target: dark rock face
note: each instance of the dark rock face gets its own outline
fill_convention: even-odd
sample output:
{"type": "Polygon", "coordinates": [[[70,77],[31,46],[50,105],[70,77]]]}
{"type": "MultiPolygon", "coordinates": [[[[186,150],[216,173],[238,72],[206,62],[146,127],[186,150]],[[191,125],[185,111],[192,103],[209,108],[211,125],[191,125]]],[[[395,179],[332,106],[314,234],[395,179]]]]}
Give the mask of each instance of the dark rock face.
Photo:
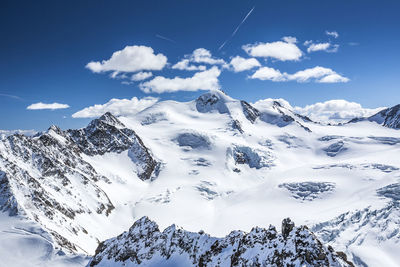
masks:
{"type": "Polygon", "coordinates": [[[255,108],[252,106],[247,102],[242,100],[243,101],[240,101],[243,111],[243,112],[245,116],[250,122],[254,123],[256,119],[260,116],[260,112],[255,108]]]}
{"type": "Polygon", "coordinates": [[[295,226],[294,222],[292,222],[290,218],[287,218],[282,221],[282,227],[281,232],[282,230],[282,236],[286,239],[295,226]]]}
{"type": "Polygon", "coordinates": [[[67,133],[73,141],[81,150],[83,152],[88,155],[101,155],[107,152],[115,152],[119,153],[130,148],[132,145],[136,136],[135,132],[129,129],[110,113],[106,113],[98,119],[93,120],[86,128],[75,130],[68,130],[67,133]]]}
{"type": "Polygon", "coordinates": [[[231,124],[230,125],[233,130],[237,130],[239,133],[243,134],[244,132],[244,131],[240,122],[241,121],[236,120],[232,120],[231,124]]]}
{"type": "Polygon", "coordinates": [[[134,141],[128,152],[128,155],[131,159],[138,167],[138,176],[142,181],[149,180],[154,180],[158,175],[161,167],[161,163],[154,159],[151,153],[138,136],[137,135],[134,141]]]}
{"type": "Polygon", "coordinates": [[[222,238],[211,237],[202,231],[198,233],[189,232],[172,225],[161,232],[156,224],[144,216],[139,220],[127,231],[117,237],[102,242],[98,247],[95,255],[90,262],[89,266],[107,266],[111,265],[118,266],[148,264],[156,258],[166,264],[170,259],[181,257],[188,260],[181,266],[318,266],[354,266],[347,259],[344,253],[335,252],[332,247],[325,247],[306,226],[295,227],[293,222],[289,219],[285,219],[282,225],[282,234],[277,233],[275,227],[271,226],[267,229],[255,227],[248,233],[240,231],[234,231],[222,238]]]}

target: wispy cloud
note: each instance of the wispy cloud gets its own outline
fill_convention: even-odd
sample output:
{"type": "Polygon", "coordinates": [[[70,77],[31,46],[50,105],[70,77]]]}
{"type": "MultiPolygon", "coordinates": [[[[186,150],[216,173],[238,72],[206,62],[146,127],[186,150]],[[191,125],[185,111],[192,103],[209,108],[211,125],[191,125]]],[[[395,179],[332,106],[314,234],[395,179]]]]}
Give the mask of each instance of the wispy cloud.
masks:
{"type": "Polygon", "coordinates": [[[45,109],[52,110],[61,109],[65,109],[71,107],[67,104],[53,103],[45,103],[40,102],[32,104],[27,107],[28,110],[47,110],[45,109]]]}
{"type": "Polygon", "coordinates": [[[229,38],[224,41],[220,46],[218,49],[219,50],[221,50],[227,43],[230,39],[234,37],[237,32],[242,25],[247,19],[251,14],[255,8],[255,5],[247,14],[242,20],[239,24],[235,29],[229,38]]]}
{"type": "Polygon", "coordinates": [[[338,38],[339,36],[338,32],[334,31],[325,31],[326,35],[331,36],[335,38],[338,38]]]}
{"type": "Polygon", "coordinates": [[[311,41],[307,41],[304,43],[307,47],[308,45],[307,52],[309,53],[319,51],[324,51],[330,53],[334,53],[338,51],[339,45],[337,44],[332,44],[328,42],[324,43],[314,43],[311,41]]]}

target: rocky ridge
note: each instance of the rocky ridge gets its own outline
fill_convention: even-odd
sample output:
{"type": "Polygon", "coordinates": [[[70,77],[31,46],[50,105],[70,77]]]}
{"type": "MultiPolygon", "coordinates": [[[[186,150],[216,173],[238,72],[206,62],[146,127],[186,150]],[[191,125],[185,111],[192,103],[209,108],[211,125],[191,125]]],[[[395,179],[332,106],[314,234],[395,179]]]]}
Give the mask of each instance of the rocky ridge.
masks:
{"type": "Polygon", "coordinates": [[[129,230],[116,237],[100,243],[95,255],[89,265],[95,266],[134,266],[138,265],[161,266],[168,263],[177,264],[176,266],[354,266],[342,252],[335,252],[332,247],[323,245],[311,231],[305,226],[295,227],[294,223],[288,218],[282,221],[282,232],[278,233],[275,227],[270,225],[268,229],[255,227],[248,233],[240,231],[234,231],[225,237],[221,238],[212,237],[202,231],[195,233],[186,231],[174,225],[170,226],[161,232],[157,224],[145,216],[134,223],[129,230]],[[179,261],[174,262],[174,259],[185,259],[185,261],[179,261]]]}

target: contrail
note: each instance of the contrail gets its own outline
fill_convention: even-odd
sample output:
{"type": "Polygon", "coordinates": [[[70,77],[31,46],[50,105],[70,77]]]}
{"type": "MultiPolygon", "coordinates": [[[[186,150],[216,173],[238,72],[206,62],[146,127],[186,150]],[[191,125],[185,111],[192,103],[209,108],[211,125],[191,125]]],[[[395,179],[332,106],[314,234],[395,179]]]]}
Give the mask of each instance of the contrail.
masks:
{"type": "Polygon", "coordinates": [[[247,14],[239,24],[228,39],[224,41],[220,47],[219,46],[218,50],[221,50],[231,38],[235,37],[234,36],[242,25],[247,19],[253,11],[255,9],[255,5],[247,14]]]}
{"type": "Polygon", "coordinates": [[[21,97],[14,95],[0,93],[0,96],[5,97],[11,98],[19,100],[23,100],[21,97]]]}
{"type": "Polygon", "coordinates": [[[173,40],[164,36],[158,34],[154,35],[158,38],[171,42],[175,44],[177,43],[173,40]]]}

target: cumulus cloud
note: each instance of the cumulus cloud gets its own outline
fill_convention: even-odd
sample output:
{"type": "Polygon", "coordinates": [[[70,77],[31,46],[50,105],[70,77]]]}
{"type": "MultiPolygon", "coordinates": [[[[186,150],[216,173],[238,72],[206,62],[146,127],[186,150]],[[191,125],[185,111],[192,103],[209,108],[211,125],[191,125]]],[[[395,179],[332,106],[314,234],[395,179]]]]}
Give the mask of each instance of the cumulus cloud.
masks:
{"type": "Polygon", "coordinates": [[[203,65],[190,65],[190,60],[188,59],[183,59],[177,63],[176,64],[172,66],[172,69],[184,70],[193,71],[201,70],[202,71],[206,70],[206,67],[203,65]]]}
{"type": "Polygon", "coordinates": [[[297,38],[295,37],[290,36],[286,36],[282,38],[282,40],[288,43],[297,43],[297,38]]]}
{"type": "Polygon", "coordinates": [[[304,43],[307,47],[308,45],[307,52],[309,53],[319,51],[323,51],[331,53],[337,52],[339,47],[339,45],[335,44],[327,43],[329,42],[323,43],[312,43],[312,41],[307,41],[304,43]]]}
{"type": "Polygon", "coordinates": [[[338,38],[339,36],[338,32],[334,31],[325,31],[326,35],[331,36],[335,38],[338,38]]]}
{"type": "Polygon", "coordinates": [[[111,71],[118,72],[134,72],[144,70],[162,70],[167,63],[167,57],[160,53],[156,55],[151,47],[143,46],[126,46],[124,49],[114,52],[110,58],[106,60],[89,62],[85,67],[89,69],[93,72],[96,73],[111,71]]]}
{"type": "Polygon", "coordinates": [[[255,79],[263,80],[280,81],[286,81],[286,75],[281,73],[280,71],[273,68],[267,67],[263,67],[261,68],[260,68],[252,75],[248,78],[255,79]]]}
{"type": "Polygon", "coordinates": [[[282,73],[278,70],[271,68],[267,67],[263,67],[259,69],[252,75],[248,78],[254,79],[269,80],[277,82],[282,81],[289,81],[306,82],[313,81],[321,83],[332,83],[347,82],[350,80],[347,78],[342,76],[331,69],[318,66],[314,67],[303,70],[297,72],[293,74],[282,73]]]}
{"type": "Polygon", "coordinates": [[[319,67],[321,66],[317,66],[313,68],[304,69],[306,70],[299,71],[293,74],[288,74],[287,76],[288,80],[294,80],[300,82],[308,82],[313,79],[321,79],[329,75],[338,74],[329,68],[319,67]]]}
{"type": "Polygon", "coordinates": [[[234,72],[239,72],[252,69],[252,68],[256,67],[260,67],[261,65],[257,59],[253,58],[243,58],[239,56],[235,56],[237,57],[232,58],[230,62],[230,64],[233,68],[234,72]]]}
{"type": "Polygon", "coordinates": [[[209,50],[203,48],[199,48],[195,50],[194,50],[192,54],[190,55],[189,56],[189,60],[192,62],[199,63],[203,63],[213,65],[220,65],[225,64],[225,61],[222,59],[214,58],[209,50]]]}
{"type": "Polygon", "coordinates": [[[143,83],[139,85],[141,90],[147,93],[162,93],[166,92],[187,91],[207,90],[218,89],[220,88],[219,82],[218,78],[221,72],[218,67],[214,66],[208,70],[200,72],[195,73],[192,77],[184,78],[179,77],[171,78],[167,78],[160,76],[158,76],[149,81],[143,83]]]}
{"type": "Polygon", "coordinates": [[[206,66],[202,65],[197,65],[199,64],[218,65],[222,65],[223,67],[227,67],[227,66],[226,62],[222,59],[217,58],[213,57],[210,51],[204,48],[199,48],[194,50],[191,54],[185,55],[183,59],[172,66],[172,69],[184,70],[193,71],[204,71],[206,70],[206,66]]]}
{"type": "Polygon", "coordinates": [[[309,116],[313,121],[330,122],[346,122],[354,118],[359,117],[367,117],[371,116],[375,114],[385,107],[375,108],[363,108],[359,103],[351,102],[344,100],[328,100],[330,101],[321,102],[310,105],[303,107],[293,107],[294,111],[302,115],[309,116]]]}
{"type": "Polygon", "coordinates": [[[111,112],[114,116],[124,116],[133,115],[151,106],[157,102],[158,98],[151,97],[147,97],[140,99],[134,97],[130,99],[112,99],[104,104],[95,104],[97,105],[87,107],[77,112],[72,115],[73,118],[89,118],[98,117],[102,115],[107,112],[111,112]]]}
{"type": "Polygon", "coordinates": [[[282,61],[296,61],[300,59],[303,54],[294,41],[298,41],[293,37],[283,37],[283,41],[279,41],[268,43],[261,43],[249,44],[242,46],[242,49],[251,56],[256,57],[273,58],[282,61]]]}
{"type": "Polygon", "coordinates": [[[39,103],[35,103],[30,105],[25,109],[32,110],[43,110],[47,109],[52,110],[61,109],[65,109],[71,107],[67,104],[53,103],[47,103],[37,102],[39,103]]]}
{"type": "Polygon", "coordinates": [[[139,72],[137,73],[132,75],[131,78],[132,81],[141,81],[149,78],[153,76],[152,72],[139,72]]]}

